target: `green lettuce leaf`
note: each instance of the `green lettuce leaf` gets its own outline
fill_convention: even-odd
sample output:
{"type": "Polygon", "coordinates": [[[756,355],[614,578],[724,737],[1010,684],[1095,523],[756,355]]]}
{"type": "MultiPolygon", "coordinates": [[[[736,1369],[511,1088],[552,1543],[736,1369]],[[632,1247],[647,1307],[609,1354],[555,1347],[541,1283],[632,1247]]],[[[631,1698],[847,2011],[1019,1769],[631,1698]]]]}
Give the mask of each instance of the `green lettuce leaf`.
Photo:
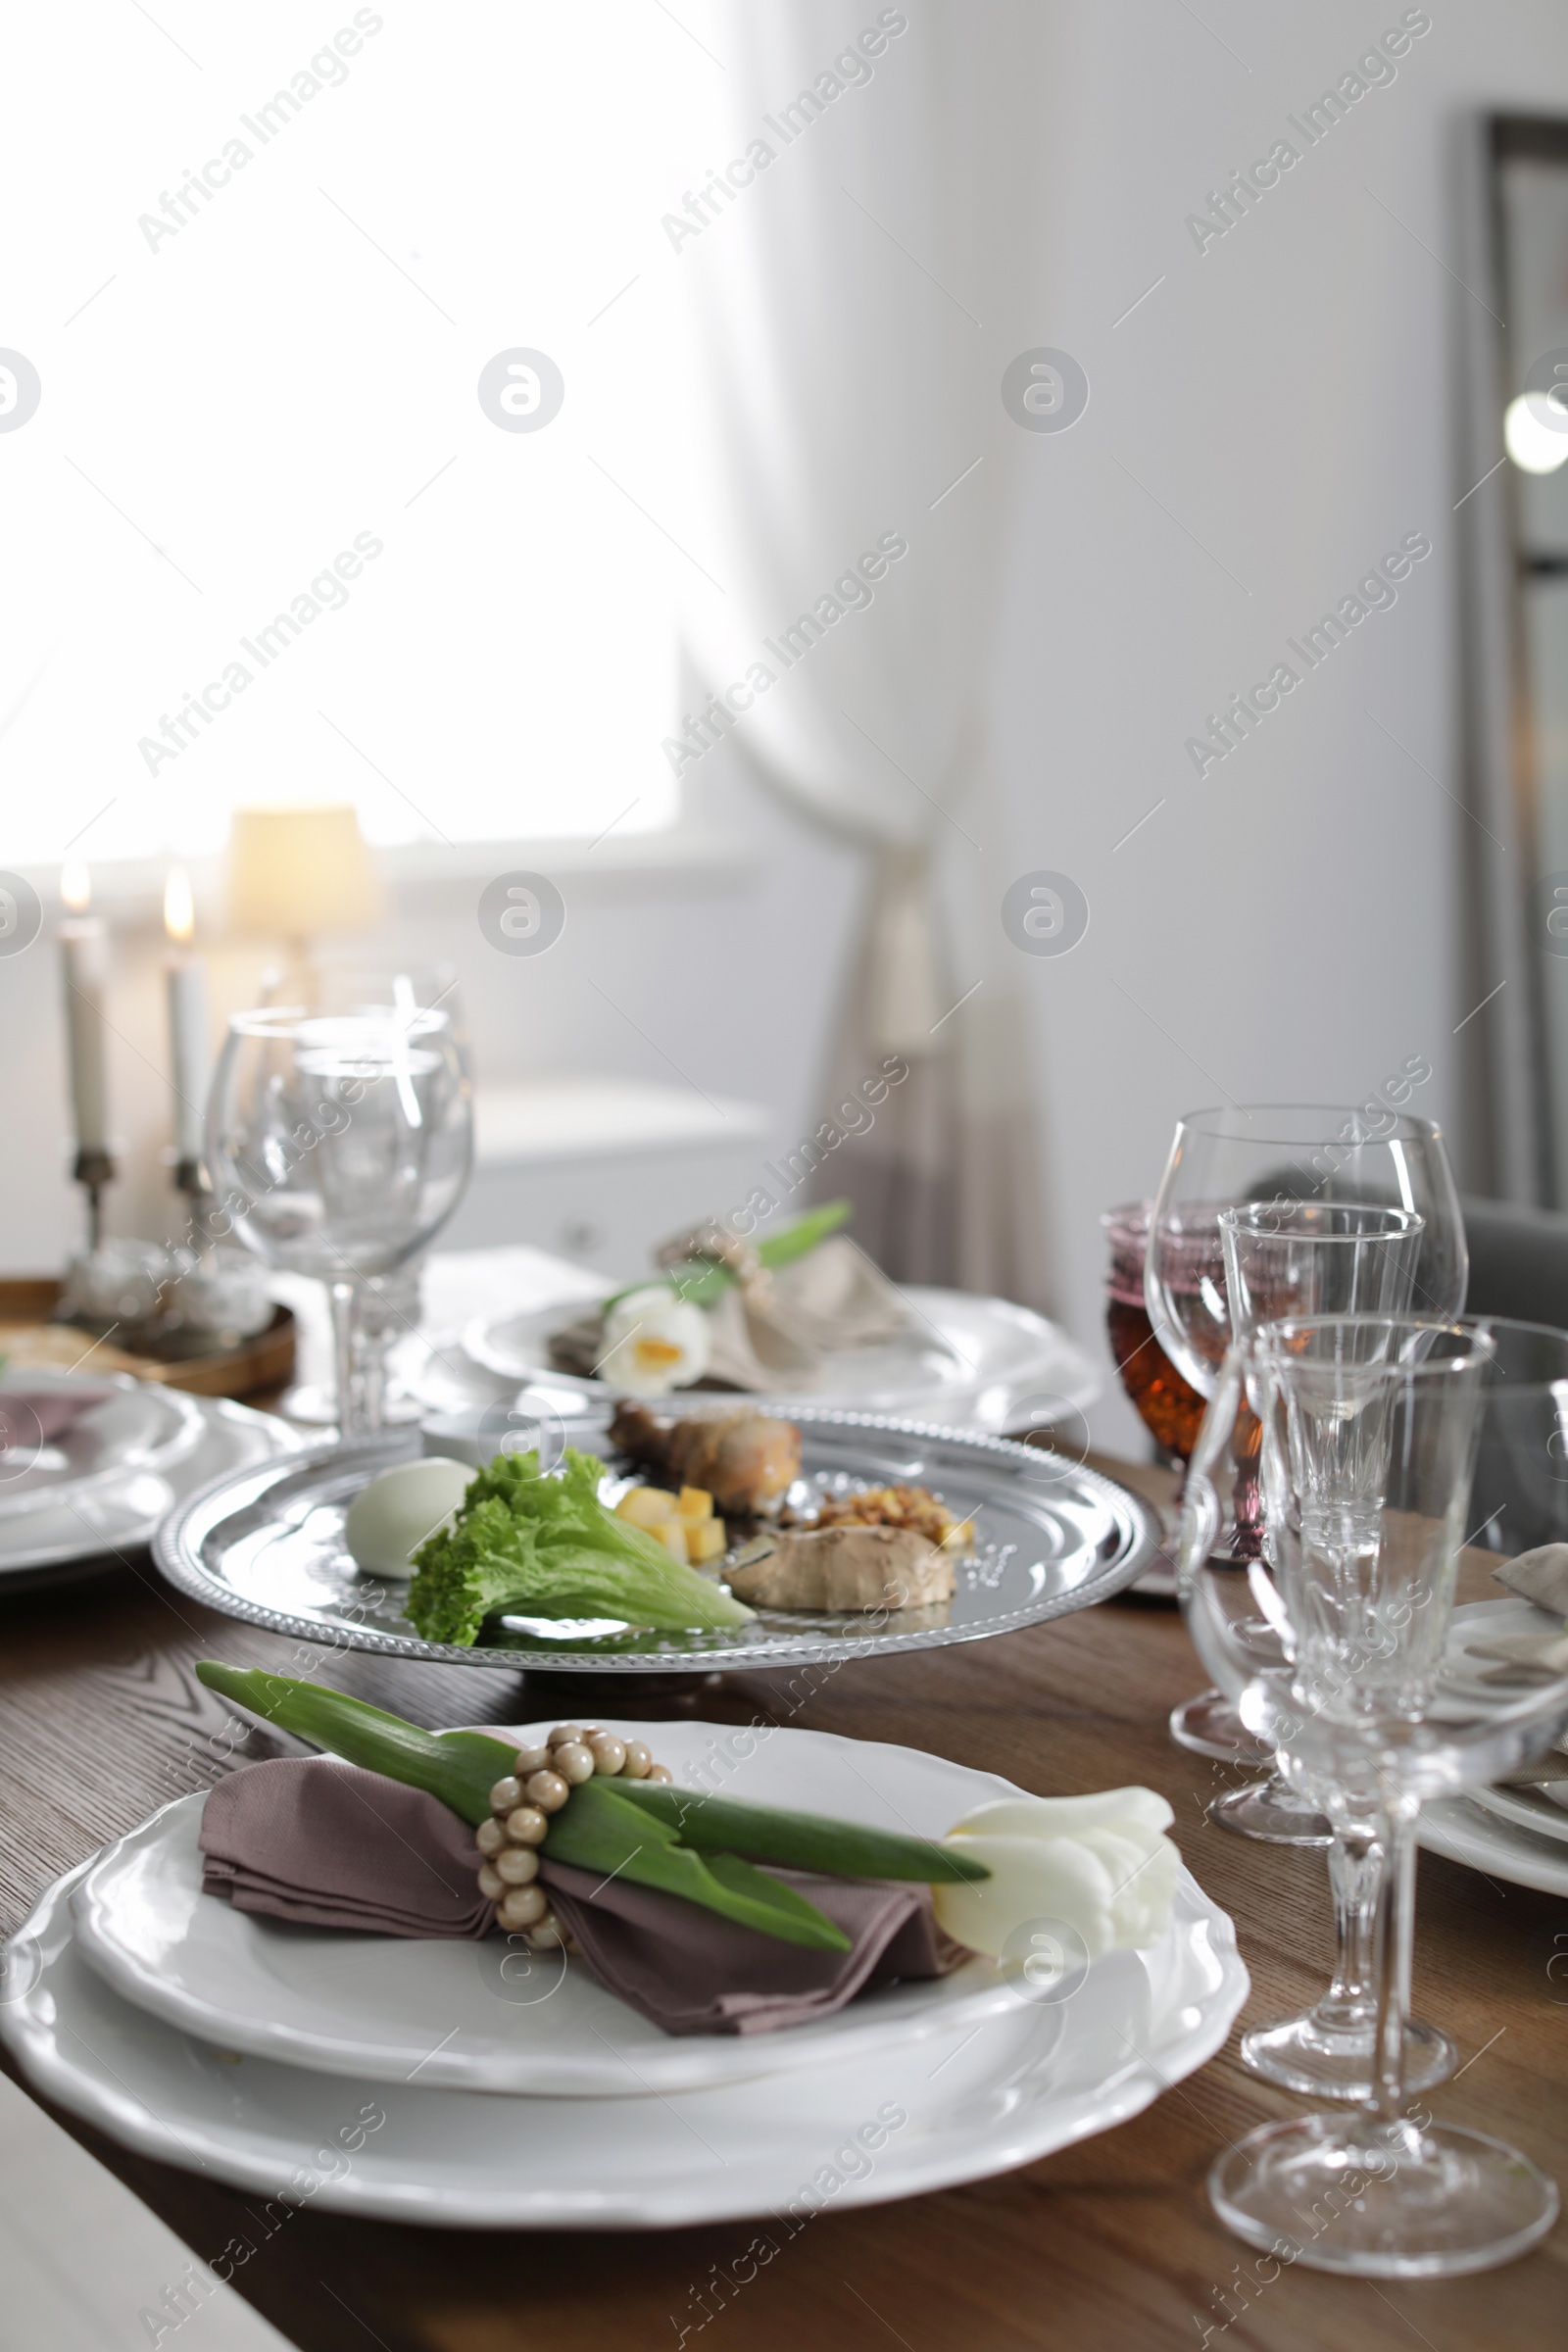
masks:
{"type": "Polygon", "coordinates": [[[638,1627],[674,1631],[722,1629],[747,1623],[755,1614],[715,1582],[683,1565],[656,1539],[606,1509],[597,1496],[604,1466],[594,1457],[568,1448],[559,1474],[542,1475],[537,1452],[499,1455],[471,1481],[453,1527],[435,1532],[413,1555],[416,1572],[405,1606],[409,1620],[425,1639],[462,1646],[473,1644],[485,1618],[510,1610],[545,1617],[613,1619],[638,1627]]]}

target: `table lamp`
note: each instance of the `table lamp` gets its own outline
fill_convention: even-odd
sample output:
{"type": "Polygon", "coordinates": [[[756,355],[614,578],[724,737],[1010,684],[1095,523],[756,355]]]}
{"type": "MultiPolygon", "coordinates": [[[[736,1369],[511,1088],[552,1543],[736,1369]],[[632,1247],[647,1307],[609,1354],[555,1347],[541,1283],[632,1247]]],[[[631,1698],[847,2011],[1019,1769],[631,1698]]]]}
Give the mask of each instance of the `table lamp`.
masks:
{"type": "Polygon", "coordinates": [[[238,808],[231,816],[227,895],[229,922],[233,931],[286,941],[287,956],[281,1001],[311,1005],[317,998],[317,970],[311,951],[312,940],[373,929],[383,917],[384,900],[380,878],[350,803],[238,808]]]}

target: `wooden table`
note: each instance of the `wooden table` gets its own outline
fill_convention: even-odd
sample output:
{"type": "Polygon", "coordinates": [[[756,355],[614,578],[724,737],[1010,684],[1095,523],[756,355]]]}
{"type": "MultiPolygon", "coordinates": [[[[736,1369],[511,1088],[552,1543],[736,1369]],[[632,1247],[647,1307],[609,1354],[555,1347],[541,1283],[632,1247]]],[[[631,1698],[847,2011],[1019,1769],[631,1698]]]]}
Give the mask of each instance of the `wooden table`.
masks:
{"type": "MultiPolygon", "coordinates": [[[[747,2223],[650,2234],[477,2234],[379,2225],[302,2209],[267,2238],[240,2193],[135,2156],[59,2118],[206,2260],[241,2234],[257,2245],[233,2283],[307,2352],[639,2352],[685,2343],[750,2352],[867,2352],[901,2343],[907,2352],[1153,2352],[1207,2343],[1277,2348],[1558,2351],[1568,2324],[1568,2224],[1525,2262],[1467,2280],[1383,2286],[1285,2269],[1259,2286],[1250,2254],[1213,2221],[1202,2184],[1214,2153],[1258,2122],[1302,2111],[1239,2067],[1234,2036],[1223,2054],[1129,2124],[1023,2170],[956,2190],[839,2214],[828,2208],[741,2287],[715,2288],[757,2233],[747,2223]]],[[[1166,1714],[1201,1681],[1180,1620],[1171,1608],[1130,1599],[987,1643],[846,1666],[792,1721],[852,1736],[913,1743],[1050,1794],[1142,1781],[1169,1796],[1186,1861],[1234,1918],[1254,1987],[1243,2023],[1298,2010],[1323,1987],[1332,1944],[1322,1856],[1244,1841],[1206,1825],[1203,1808],[1229,1778],[1169,1741],[1166,1714]]],[[[162,1586],[144,1562],[110,1581],[19,1600],[0,1614],[0,1904],[9,1931],[49,1882],[175,1793],[208,1786],[226,1767],[206,1743],[226,1714],[190,1672],[203,1655],[280,1667],[291,1645],[202,1610],[162,1586]]],[[[1436,2115],[1507,2135],[1568,2185],[1568,1904],[1423,1856],[1415,1968],[1417,2006],[1458,2039],[1459,2078],[1431,2097],[1436,2115]]],[[[517,1688],[504,1677],[345,1654],[327,1668],[328,1680],[430,1725],[515,1715],[517,1688]]],[[[748,1675],[670,1712],[740,1722],[771,1710],[769,1680],[748,1675]]],[[[250,1756],[287,1745],[258,1732],[250,1756]]]]}

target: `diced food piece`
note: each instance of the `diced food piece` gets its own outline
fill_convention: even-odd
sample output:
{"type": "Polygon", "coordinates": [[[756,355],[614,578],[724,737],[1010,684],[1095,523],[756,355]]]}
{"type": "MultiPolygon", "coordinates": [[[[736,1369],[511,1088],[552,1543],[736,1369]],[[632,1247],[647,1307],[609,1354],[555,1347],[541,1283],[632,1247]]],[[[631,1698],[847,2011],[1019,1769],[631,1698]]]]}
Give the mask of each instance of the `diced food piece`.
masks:
{"type": "Polygon", "coordinates": [[[690,1564],[690,1555],[687,1540],[686,1523],[672,1514],[651,1531],[682,1564],[690,1564]]]}
{"type": "Polygon", "coordinates": [[[951,1556],[910,1530],[859,1525],[780,1534],[767,1550],[727,1571],[726,1580],[732,1591],[755,1606],[831,1611],[911,1608],[951,1599],[956,1587],[951,1556]]]}
{"type": "Polygon", "coordinates": [[[702,1566],[713,1559],[722,1557],[727,1547],[726,1532],[722,1521],[710,1518],[688,1526],[686,1534],[689,1563],[695,1566],[702,1566]]]}
{"type": "Polygon", "coordinates": [[[707,1521],[713,1516],[713,1495],[706,1490],[689,1486],[682,1486],[675,1504],[676,1513],[684,1519],[696,1522],[707,1521]]]}
{"type": "Polygon", "coordinates": [[[652,1487],[640,1486],[629,1489],[615,1507],[617,1516],[648,1532],[657,1534],[675,1511],[676,1501],[672,1494],[652,1487]]]}

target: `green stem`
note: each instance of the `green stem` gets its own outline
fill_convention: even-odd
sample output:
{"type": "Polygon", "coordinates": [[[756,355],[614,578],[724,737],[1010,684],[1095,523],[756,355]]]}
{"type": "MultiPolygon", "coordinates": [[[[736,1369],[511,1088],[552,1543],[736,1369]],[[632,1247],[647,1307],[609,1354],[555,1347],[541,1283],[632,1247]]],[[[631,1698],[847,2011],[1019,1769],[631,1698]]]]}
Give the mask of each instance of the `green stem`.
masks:
{"type": "MultiPolygon", "coordinates": [[[[853,1204],[843,1199],[808,1211],[795,1223],[757,1243],[758,1257],[764,1267],[772,1271],[803,1256],[852,1216],[853,1204]]],[[[735,1283],[736,1277],[727,1265],[707,1260],[688,1260],[660,1270],[655,1276],[626,1286],[604,1301],[607,1310],[627,1295],[661,1281],[666,1282],[680,1297],[706,1308],[735,1283]]]]}

